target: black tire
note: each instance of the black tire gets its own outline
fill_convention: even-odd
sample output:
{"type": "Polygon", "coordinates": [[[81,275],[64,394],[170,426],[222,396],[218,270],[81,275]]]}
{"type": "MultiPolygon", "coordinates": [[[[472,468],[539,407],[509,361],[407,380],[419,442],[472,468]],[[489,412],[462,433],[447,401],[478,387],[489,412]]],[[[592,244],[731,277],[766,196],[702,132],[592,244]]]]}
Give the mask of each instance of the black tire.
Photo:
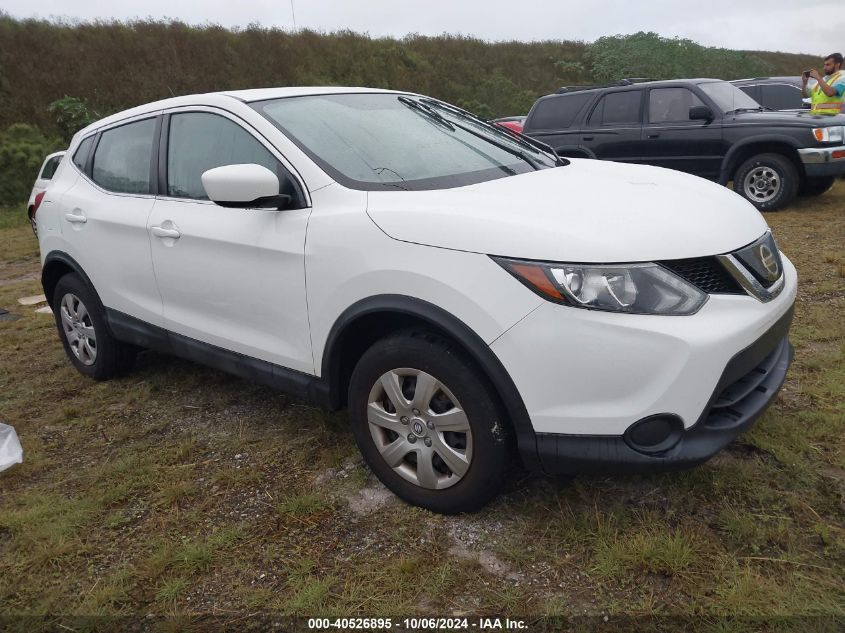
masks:
{"type": "Polygon", "coordinates": [[[737,170],[734,176],[734,191],[749,200],[761,212],[780,210],[790,204],[794,199],[797,193],[799,184],[799,176],[795,165],[786,157],[780,154],[767,153],[754,156],[743,163],[737,170]],[[758,171],[762,174],[771,175],[772,188],[763,187],[760,191],[751,186],[751,193],[746,185],[746,180],[753,173],[758,171]]]}
{"type": "Polygon", "coordinates": [[[810,197],[822,195],[832,188],[836,179],[834,176],[829,176],[825,177],[806,177],[799,186],[798,195],[805,197],[810,197]]]}
{"type": "MultiPolygon", "coordinates": [[[[510,427],[500,411],[495,394],[482,374],[461,352],[437,335],[419,331],[405,331],[379,341],[364,353],[353,371],[348,392],[348,405],[353,434],[364,458],[377,477],[395,494],[409,503],[443,514],[477,511],[499,493],[510,464],[510,427]],[[444,411],[449,412],[450,394],[461,405],[454,410],[464,412],[470,433],[463,433],[464,455],[470,452],[468,468],[456,483],[448,484],[449,480],[457,476],[440,457],[445,442],[452,441],[460,448],[461,434],[422,429],[425,437],[414,442],[412,449],[424,452],[405,454],[395,470],[381,454],[373,435],[383,438],[386,445],[401,440],[405,442],[418,422],[438,420],[424,411],[417,416],[409,412],[411,422],[398,428],[409,432],[403,439],[398,433],[377,427],[372,432],[368,416],[371,393],[381,389],[381,376],[394,372],[424,372],[438,381],[445,388],[432,392],[430,411],[436,413],[435,404],[446,402],[444,411]],[[402,476],[400,472],[419,473],[418,460],[426,455],[430,453],[438,485],[449,485],[441,489],[427,488],[402,476]]],[[[401,384],[402,394],[413,398],[418,384],[416,378],[407,375],[396,384],[401,384]]],[[[394,407],[393,416],[400,416],[401,410],[394,407]]],[[[421,478],[417,473],[409,477],[421,478]]],[[[386,402],[384,411],[391,407],[386,402]]]]}
{"type": "Polygon", "coordinates": [[[51,305],[53,309],[60,340],[70,361],[79,372],[96,380],[105,380],[128,373],[132,366],[138,348],[114,339],[107,325],[104,308],[96,292],[83,282],[79,276],[71,273],[60,278],[55,288],[51,305]],[[78,335],[82,332],[90,332],[93,328],[94,344],[87,348],[95,350],[93,360],[84,345],[71,343],[72,334],[68,334],[63,323],[69,318],[75,322],[68,327],[78,335]],[[87,315],[77,320],[66,308],[65,299],[81,314],[80,303],[87,315]],[[75,349],[81,350],[78,355],[75,349]]]}

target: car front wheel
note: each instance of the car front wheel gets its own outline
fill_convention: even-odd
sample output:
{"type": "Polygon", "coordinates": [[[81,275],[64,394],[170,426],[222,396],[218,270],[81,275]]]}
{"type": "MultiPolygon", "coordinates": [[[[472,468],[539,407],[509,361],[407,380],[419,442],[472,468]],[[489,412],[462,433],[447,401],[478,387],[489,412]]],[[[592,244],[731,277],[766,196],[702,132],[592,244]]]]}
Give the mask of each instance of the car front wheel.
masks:
{"type": "Polygon", "coordinates": [[[781,209],[788,205],[794,198],[797,192],[799,178],[797,169],[787,157],[779,154],[769,153],[755,156],[742,163],[734,176],[734,190],[748,200],[760,211],[773,211],[781,209]]]}
{"type": "Polygon", "coordinates": [[[357,364],[350,382],[348,404],[353,433],[364,458],[377,477],[395,494],[408,502],[440,513],[451,514],[478,510],[499,492],[509,465],[509,440],[507,427],[485,378],[458,350],[437,335],[421,332],[406,332],[378,342],[365,353],[357,364]]]}

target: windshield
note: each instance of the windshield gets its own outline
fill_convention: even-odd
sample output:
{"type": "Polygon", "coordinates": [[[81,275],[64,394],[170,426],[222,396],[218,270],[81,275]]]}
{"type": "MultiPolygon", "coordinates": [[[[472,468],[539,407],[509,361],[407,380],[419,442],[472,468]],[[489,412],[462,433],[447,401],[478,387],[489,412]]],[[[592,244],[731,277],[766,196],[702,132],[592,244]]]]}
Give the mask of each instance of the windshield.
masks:
{"type": "Polygon", "coordinates": [[[363,190],[392,189],[419,190],[455,187],[555,166],[556,157],[493,126],[440,102],[410,95],[384,94],[377,93],[318,95],[277,99],[254,103],[253,107],[283,132],[336,180],[349,187],[363,190]]]}
{"type": "Polygon", "coordinates": [[[739,110],[759,110],[763,107],[744,92],[732,84],[725,82],[707,82],[699,84],[700,89],[709,96],[724,113],[728,113],[739,110]]]}

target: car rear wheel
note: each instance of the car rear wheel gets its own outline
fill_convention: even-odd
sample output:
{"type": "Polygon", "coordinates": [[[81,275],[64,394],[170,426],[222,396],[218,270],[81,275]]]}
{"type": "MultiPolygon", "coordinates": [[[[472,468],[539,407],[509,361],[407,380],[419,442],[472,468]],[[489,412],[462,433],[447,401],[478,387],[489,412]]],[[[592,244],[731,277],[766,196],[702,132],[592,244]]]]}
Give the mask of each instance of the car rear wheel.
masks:
{"type": "Polygon", "coordinates": [[[831,176],[826,177],[808,177],[803,180],[799,188],[798,194],[799,196],[810,197],[821,195],[831,189],[835,182],[835,177],[831,176]]]}
{"type": "Polygon", "coordinates": [[[752,203],[760,211],[772,211],[781,209],[788,205],[794,198],[797,192],[799,179],[797,170],[791,161],[783,155],[771,153],[754,156],[743,163],[737,171],[734,177],[734,190],[752,203]]]}
{"type": "Polygon", "coordinates": [[[67,274],[59,280],[54,291],[52,305],[58,331],[68,358],[79,372],[96,380],[104,380],[127,373],[131,368],[137,351],[135,347],[118,341],[111,336],[106,324],[105,312],[97,294],[85,284],[77,274],[67,274]]]}
{"type": "Polygon", "coordinates": [[[405,332],[377,342],[363,355],[356,366],[350,382],[348,404],[353,433],[364,458],[377,477],[396,495],[410,503],[444,514],[477,511],[499,492],[509,465],[509,439],[505,422],[486,379],[460,352],[440,337],[425,332],[405,332]]]}

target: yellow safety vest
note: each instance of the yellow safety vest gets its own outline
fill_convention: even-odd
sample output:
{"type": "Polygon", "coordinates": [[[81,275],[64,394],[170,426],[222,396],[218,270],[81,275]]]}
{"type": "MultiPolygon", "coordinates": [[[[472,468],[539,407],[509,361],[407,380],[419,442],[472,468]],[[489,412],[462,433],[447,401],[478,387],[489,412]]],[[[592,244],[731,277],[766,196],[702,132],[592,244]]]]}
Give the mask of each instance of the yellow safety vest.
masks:
{"type": "MultiPolygon", "coordinates": [[[[811,110],[812,114],[829,115],[834,115],[839,114],[845,101],[845,95],[835,95],[831,97],[827,96],[817,82],[811,93],[811,97],[812,105],[811,110]]],[[[843,71],[841,69],[825,80],[828,85],[833,85],[842,78],[843,71]]]]}

